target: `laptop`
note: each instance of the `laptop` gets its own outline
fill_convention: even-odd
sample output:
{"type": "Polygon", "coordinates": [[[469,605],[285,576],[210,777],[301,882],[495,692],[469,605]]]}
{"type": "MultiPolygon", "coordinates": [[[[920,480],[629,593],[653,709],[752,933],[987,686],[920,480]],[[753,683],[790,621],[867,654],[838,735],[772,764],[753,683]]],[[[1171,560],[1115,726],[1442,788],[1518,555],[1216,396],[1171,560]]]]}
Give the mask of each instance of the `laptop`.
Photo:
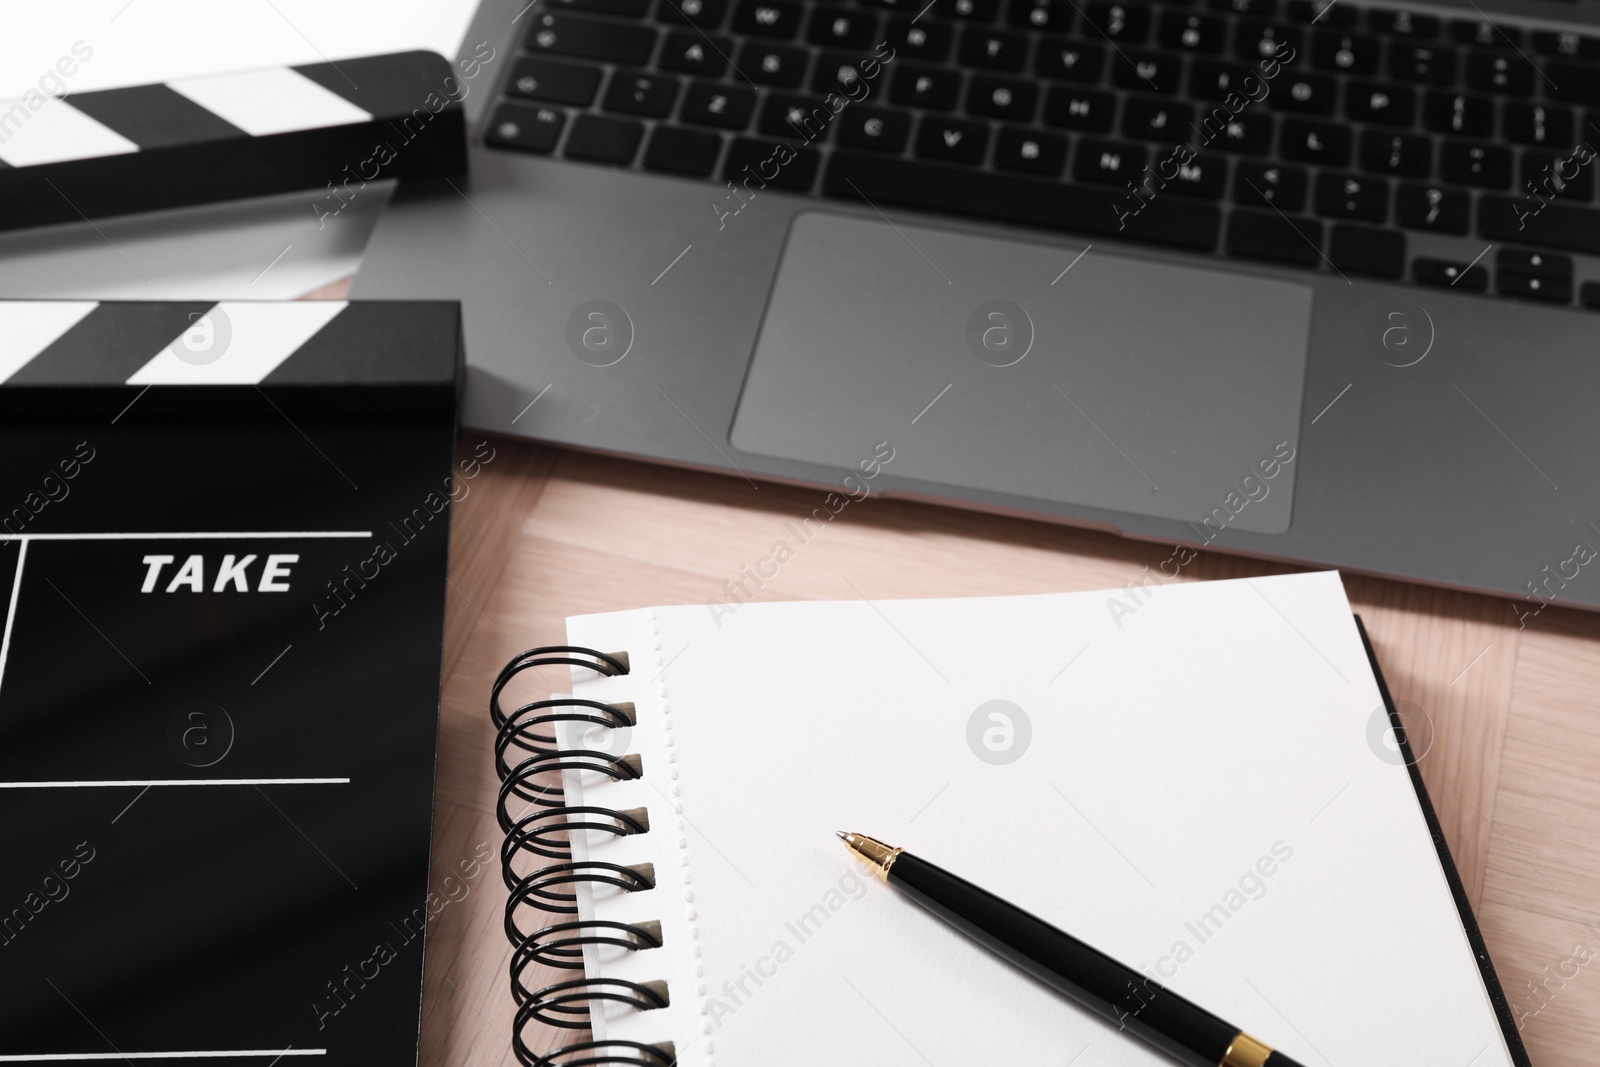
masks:
{"type": "Polygon", "coordinates": [[[480,430],[699,469],[817,488],[808,530],[866,495],[912,498],[1105,530],[1159,544],[1146,577],[1177,575],[1194,546],[1498,594],[1524,626],[1548,602],[1600,609],[1600,580],[1588,573],[1600,542],[1600,350],[1600,220],[1594,171],[1600,136],[1600,6],[1588,0],[1406,5],[1349,0],[535,0],[483,0],[456,63],[470,82],[468,175],[404,180],[374,233],[353,296],[460,298],[470,365],[464,423],[480,430]]]}

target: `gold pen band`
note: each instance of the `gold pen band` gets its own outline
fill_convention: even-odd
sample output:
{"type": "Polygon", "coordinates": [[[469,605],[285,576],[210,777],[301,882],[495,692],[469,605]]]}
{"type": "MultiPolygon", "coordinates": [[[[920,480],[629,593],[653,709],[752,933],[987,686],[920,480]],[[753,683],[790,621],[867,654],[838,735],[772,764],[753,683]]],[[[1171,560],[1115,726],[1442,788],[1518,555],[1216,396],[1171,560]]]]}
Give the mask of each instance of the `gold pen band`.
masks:
{"type": "Polygon", "coordinates": [[[1233,1039],[1220,1062],[1219,1067],[1262,1067],[1273,1051],[1269,1046],[1241,1031],[1233,1039]]]}

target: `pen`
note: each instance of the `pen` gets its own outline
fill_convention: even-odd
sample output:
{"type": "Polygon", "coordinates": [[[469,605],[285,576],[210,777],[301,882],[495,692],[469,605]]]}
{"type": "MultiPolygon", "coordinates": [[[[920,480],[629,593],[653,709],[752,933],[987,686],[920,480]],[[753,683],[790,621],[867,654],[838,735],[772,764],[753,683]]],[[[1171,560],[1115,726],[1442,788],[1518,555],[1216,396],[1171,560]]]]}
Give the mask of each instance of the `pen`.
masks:
{"type": "Polygon", "coordinates": [[[1024,971],[1190,1067],[1301,1067],[1298,1063],[1208,1011],[1083,942],[990,893],[917,856],[864,835],[839,831],[837,835],[888,882],[937,916],[1024,971]]]}

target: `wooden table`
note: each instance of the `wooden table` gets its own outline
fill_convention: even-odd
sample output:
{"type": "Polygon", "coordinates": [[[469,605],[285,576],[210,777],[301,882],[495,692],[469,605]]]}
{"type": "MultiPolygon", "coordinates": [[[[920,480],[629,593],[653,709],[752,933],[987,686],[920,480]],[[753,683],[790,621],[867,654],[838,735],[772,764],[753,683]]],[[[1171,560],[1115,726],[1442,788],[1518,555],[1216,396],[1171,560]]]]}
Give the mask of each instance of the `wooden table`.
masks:
{"type": "MultiPolygon", "coordinates": [[[[1600,677],[1600,616],[1548,608],[1522,630],[1505,600],[1347,575],[1348,592],[1369,629],[1397,701],[1413,704],[1411,736],[1426,735],[1419,718],[1431,720],[1433,740],[1420,766],[1535,1067],[1592,1065],[1600,1055],[1600,717],[1592,707],[1600,677]]],[[[502,663],[524,647],[563,642],[565,615],[659,604],[704,603],[748,562],[767,554],[786,520],[809,513],[822,493],[566,452],[495,439],[496,453],[453,514],[434,859],[435,884],[483,842],[498,850],[488,688],[502,663]]],[[[1168,557],[1170,549],[1062,527],[874,498],[847,509],[767,584],[762,599],[848,599],[857,596],[846,578],[870,598],[1017,594],[1116,587],[1168,557]]],[[[506,983],[510,949],[501,928],[505,892],[495,865],[470,883],[468,895],[443,909],[428,932],[421,1061],[427,1067],[509,1064],[513,1003],[506,983]]],[[[1204,553],[1182,573],[1185,581],[1276,574],[1294,568],[1204,553]]],[[[482,438],[466,436],[462,456],[482,438]]]]}

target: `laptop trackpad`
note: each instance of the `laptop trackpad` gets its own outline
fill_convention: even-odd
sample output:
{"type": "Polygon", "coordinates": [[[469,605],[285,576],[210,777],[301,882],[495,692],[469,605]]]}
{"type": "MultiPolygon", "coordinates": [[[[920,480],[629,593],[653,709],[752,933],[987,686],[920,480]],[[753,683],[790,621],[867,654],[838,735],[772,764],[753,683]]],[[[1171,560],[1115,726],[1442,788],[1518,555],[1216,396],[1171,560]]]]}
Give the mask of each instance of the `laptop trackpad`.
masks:
{"type": "Polygon", "coordinates": [[[1232,518],[1231,528],[1278,534],[1288,529],[1295,464],[1279,465],[1279,448],[1296,447],[1312,299],[1306,285],[1131,259],[1100,250],[999,239],[808,211],[793,223],[731,433],[733,445],[748,452],[852,469],[886,439],[896,450],[891,471],[896,477],[1017,497],[1197,523],[1234,495],[1256,498],[1232,518]],[[1277,476],[1269,483],[1244,481],[1264,460],[1277,476]]]}

